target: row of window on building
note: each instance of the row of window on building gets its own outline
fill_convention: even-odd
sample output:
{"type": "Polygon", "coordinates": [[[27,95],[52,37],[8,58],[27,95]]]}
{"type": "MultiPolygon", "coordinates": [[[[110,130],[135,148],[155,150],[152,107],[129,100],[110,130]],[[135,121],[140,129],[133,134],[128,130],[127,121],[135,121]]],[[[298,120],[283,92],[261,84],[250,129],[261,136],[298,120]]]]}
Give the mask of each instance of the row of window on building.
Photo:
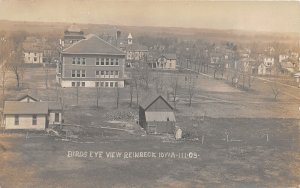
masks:
{"type": "Polygon", "coordinates": [[[80,78],[81,77],[86,77],[86,71],[84,70],[72,70],[71,73],[71,77],[75,78],[76,77],[80,78]]]}
{"type": "MultiPolygon", "coordinates": [[[[34,115],[32,117],[32,125],[37,125],[37,117],[38,116],[34,115]]],[[[19,125],[19,115],[15,115],[15,119],[14,123],[15,125],[19,125]]]]}
{"type": "MultiPolygon", "coordinates": [[[[118,78],[119,76],[119,71],[101,71],[97,70],[96,72],[95,70],[95,75],[96,77],[111,78],[118,78]]],[[[78,78],[82,77],[86,77],[86,71],[84,70],[72,70],[71,73],[71,77],[73,78],[77,77],[78,78]]]]}
{"type": "MultiPolygon", "coordinates": [[[[34,57],[33,60],[35,62],[39,59],[36,57],[34,57]]],[[[30,61],[30,59],[32,58],[28,57],[28,61],[30,61]]]]}
{"type": "MultiPolygon", "coordinates": [[[[95,65],[99,65],[104,66],[104,65],[109,66],[118,66],[119,64],[119,59],[115,58],[117,59],[111,58],[96,58],[95,63],[95,65]]],[[[75,65],[86,65],[86,59],[84,58],[77,57],[73,57],[73,59],[72,64],[75,65]]]]}
{"type": "Polygon", "coordinates": [[[119,71],[98,71],[97,69],[96,73],[95,71],[96,77],[107,78],[118,78],[119,76],[119,71]]]}
{"type": "MultiPolygon", "coordinates": [[[[105,88],[112,87],[110,88],[114,87],[118,87],[118,82],[114,81],[97,81],[99,82],[95,82],[95,87],[107,87],[105,88]]],[[[85,82],[72,82],[71,85],[72,83],[72,87],[84,87],[86,86],[85,82]]]]}
{"type": "MultiPolygon", "coordinates": [[[[37,125],[37,115],[32,115],[32,125],[37,125]]],[[[19,115],[15,115],[14,120],[15,120],[14,123],[15,125],[19,125],[19,115]]],[[[59,113],[55,113],[54,120],[55,122],[59,122],[59,113]]]]}
{"type": "Polygon", "coordinates": [[[107,87],[105,88],[110,87],[118,87],[118,82],[111,82],[105,81],[101,81],[99,82],[95,82],[95,87],[107,87]]]}

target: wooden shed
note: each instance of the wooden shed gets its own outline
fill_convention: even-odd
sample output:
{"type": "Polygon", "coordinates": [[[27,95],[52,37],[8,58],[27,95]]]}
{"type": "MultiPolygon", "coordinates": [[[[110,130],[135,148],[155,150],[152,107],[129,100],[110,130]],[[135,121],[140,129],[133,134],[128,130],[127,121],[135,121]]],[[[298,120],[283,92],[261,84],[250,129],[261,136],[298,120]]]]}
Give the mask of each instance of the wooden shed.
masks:
{"type": "Polygon", "coordinates": [[[161,96],[157,96],[150,98],[144,99],[141,103],[139,107],[139,124],[145,129],[148,134],[161,134],[166,133],[173,134],[175,129],[175,125],[176,121],[175,116],[173,109],[173,107],[161,96]]]}

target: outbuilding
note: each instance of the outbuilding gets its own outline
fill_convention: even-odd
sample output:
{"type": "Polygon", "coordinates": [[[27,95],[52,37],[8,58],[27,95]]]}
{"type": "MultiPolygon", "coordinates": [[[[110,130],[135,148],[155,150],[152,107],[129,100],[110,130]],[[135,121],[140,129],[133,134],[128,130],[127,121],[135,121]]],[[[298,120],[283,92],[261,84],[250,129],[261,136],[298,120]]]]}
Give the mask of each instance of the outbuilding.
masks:
{"type": "Polygon", "coordinates": [[[148,134],[161,134],[166,133],[173,134],[175,130],[175,125],[176,121],[175,116],[173,109],[173,107],[161,96],[152,97],[145,99],[141,102],[141,103],[139,107],[139,124],[145,129],[148,134]]]}

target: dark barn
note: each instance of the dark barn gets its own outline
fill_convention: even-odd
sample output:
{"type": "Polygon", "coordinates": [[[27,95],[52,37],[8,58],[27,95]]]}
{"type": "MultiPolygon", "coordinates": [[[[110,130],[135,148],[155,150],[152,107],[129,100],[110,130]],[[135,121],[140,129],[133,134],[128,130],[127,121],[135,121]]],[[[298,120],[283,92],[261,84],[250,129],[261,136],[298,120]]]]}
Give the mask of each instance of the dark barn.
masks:
{"type": "Polygon", "coordinates": [[[157,96],[157,97],[151,99],[147,99],[142,101],[139,107],[139,124],[145,129],[148,134],[161,134],[165,133],[174,134],[175,128],[175,121],[176,123],[175,115],[173,111],[173,107],[161,96],[157,96]]]}

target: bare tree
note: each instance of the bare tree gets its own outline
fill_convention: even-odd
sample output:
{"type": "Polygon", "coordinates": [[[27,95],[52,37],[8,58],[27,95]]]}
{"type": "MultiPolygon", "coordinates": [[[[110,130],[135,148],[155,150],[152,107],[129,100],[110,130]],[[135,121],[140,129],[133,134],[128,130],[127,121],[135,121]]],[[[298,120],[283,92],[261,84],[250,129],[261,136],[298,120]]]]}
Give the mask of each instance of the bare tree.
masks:
{"type": "Polygon", "coordinates": [[[136,95],[137,107],[139,103],[139,96],[141,81],[141,73],[139,68],[138,67],[134,67],[133,71],[132,72],[132,81],[136,90],[136,95]]]}
{"type": "Polygon", "coordinates": [[[22,52],[20,48],[18,48],[17,51],[12,51],[9,57],[9,62],[8,66],[11,71],[12,71],[15,76],[17,83],[16,87],[17,87],[18,90],[20,88],[20,84],[22,77],[23,73],[24,75],[23,57],[22,52]]]}
{"type": "Polygon", "coordinates": [[[139,61],[139,63],[137,67],[136,65],[134,70],[137,77],[139,77],[140,81],[140,83],[147,91],[149,88],[150,78],[151,74],[150,72],[151,70],[147,63],[143,61],[139,61]]]}
{"type": "Polygon", "coordinates": [[[99,108],[100,96],[100,87],[96,87],[96,100],[97,108],[99,108]]]}
{"type": "Polygon", "coordinates": [[[59,97],[59,101],[61,108],[62,112],[61,117],[62,115],[62,121],[60,125],[60,129],[62,129],[62,125],[64,122],[64,118],[63,120],[64,114],[64,95],[63,88],[60,88],[59,97]]]}
{"type": "Polygon", "coordinates": [[[147,66],[149,65],[144,65],[146,66],[142,69],[143,71],[142,70],[143,80],[145,84],[145,88],[148,90],[149,89],[150,75],[151,77],[150,71],[151,69],[147,66]]]}
{"type": "Polygon", "coordinates": [[[78,105],[79,101],[79,85],[77,85],[76,88],[76,105],[78,105]]]}
{"type": "Polygon", "coordinates": [[[6,72],[7,74],[7,70],[6,66],[2,66],[1,69],[1,82],[2,92],[3,102],[5,98],[5,91],[7,79],[6,72]]]}
{"type": "Polygon", "coordinates": [[[179,86],[178,81],[179,77],[178,79],[178,75],[175,75],[175,76],[171,78],[171,82],[170,86],[172,90],[171,93],[172,91],[173,99],[174,109],[176,110],[177,97],[178,87],[179,86]]]}
{"type": "Polygon", "coordinates": [[[130,96],[130,107],[132,107],[132,103],[134,91],[134,82],[133,84],[131,81],[129,90],[130,96]]]}
{"type": "Polygon", "coordinates": [[[45,88],[48,89],[48,85],[49,75],[49,69],[47,65],[45,64],[44,64],[45,78],[45,88]]]}
{"type": "Polygon", "coordinates": [[[192,99],[195,93],[195,80],[192,75],[191,72],[188,78],[188,89],[189,103],[190,108],[192,104],[192,99]]]}
{"type": "Polygon", "coordinates": [[[278,67],[275,67],[275,78],[273,82],[271,82],[271,87],[274,97],[275,100],[277,100],[280,93],[280,89],[278,81],[279,73],[280,71],[278,67]]]}
{"type": "Polygon", "coordinates": [[[118,86],[115,88],[116,102],[117,109],[119,106],[120,94],[120,90],[118,86]]]}
{"type": "Polygon", "coordinates": [[[275,100],[277,100],[280,93],[280,90],[277,82],[275,79],[275,81],[271,83],[271,87],[274,97],[275,100]]]}
{"type": "Polygon", "coordinates": [[[10,59],[10,55],[13,49],[13,47],[12,43],[8,41],[5,35],[1,35],[0,38],[0,58],[1,78],[2,94],[3,100],[4,102],[5,89],[6,87],[7,77],[6,73],[8,72],[8,67],[7,65],[10,59]]]}
{"type": "Polygon", "coordinates": [[[137,79],[134,80],[136,91],[136,97],[137,107],[139,104],[139,80],[137,79]]]}

